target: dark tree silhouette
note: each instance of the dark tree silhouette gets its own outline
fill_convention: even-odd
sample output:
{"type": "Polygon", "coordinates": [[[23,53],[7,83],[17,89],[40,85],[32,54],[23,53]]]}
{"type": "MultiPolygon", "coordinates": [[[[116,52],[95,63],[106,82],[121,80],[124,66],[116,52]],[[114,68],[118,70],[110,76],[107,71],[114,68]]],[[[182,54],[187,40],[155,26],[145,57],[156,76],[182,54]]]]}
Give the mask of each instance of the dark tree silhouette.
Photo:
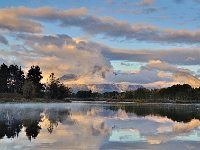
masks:
{"type": "Polygon", "coordinates": [[[9,92],[10,93],[20,93],[21,95],[22,91],[22,88],[24,81],[25,78],[24,73],[21,68],[22,67],[18,67],[18,66],[13,64],[8,67],[7,65],[3,64],[0,67],[0,92],[3,93],[9,92]]]}
{"type": "Polygon", "coordinates": [[[27,126],[25,132],[26,130],[26,135],[31,142],[32,137],[33,138],[35,139],[38,135],[41,129],[41,126],[39,126],[39,121],[35,120],[31,120],[31,123],[27,126]]]}
{"type": "Polygon", "coordinates": [[[25,78],[24,73],[21,69],[21,66],[20,69],[17,65],[13,65],[13,64],[9,66],[9,75],[7,79],[8,91],[11,93],[17,92],[18,93],[22,93],[22,86],[24,82],[25,78]]]}
{"type": "Polygon", "coordinates": [[[7,80],[9,75],[9,71],[8,66],[3,63],[0,67],[0,93],[4,93],[8,91],[7,88],[8,90],[7,84],[7,80]]]}
{"type": "Polygon", "coordinates": [[[35,89],[36,97],[40,97],[42,96],[42,92],[41,91],[43,88],[43,84],[40,83],[41,79],[43,78],[42,73],[42,71],[41,71],[39,66],[31,66],[31,67],[28,72],[27,75],[27,80],[32,81],[32,82],[35,86],[35,89]]]}
{"type": "Polygon", "coordinates": [[[51,73],[49,77],[49,83],[46,84],[46,88],[49,93],[48,93],[51,99],[62,99],[68,97],[69,97],[69,96],[71,93],[71,88],[67,87],[60,83],[59,79],[56,78],[54,73],[51,73]]]}

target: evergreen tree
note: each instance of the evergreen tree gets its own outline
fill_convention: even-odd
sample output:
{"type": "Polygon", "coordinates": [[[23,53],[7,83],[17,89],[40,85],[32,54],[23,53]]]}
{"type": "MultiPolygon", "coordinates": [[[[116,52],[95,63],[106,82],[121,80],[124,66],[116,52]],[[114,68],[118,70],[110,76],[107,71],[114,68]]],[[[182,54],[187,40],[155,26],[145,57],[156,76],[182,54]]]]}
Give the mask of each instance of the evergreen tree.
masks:
{"type": "Polygon", "coordinates": [[[42,96],[42,92],[41,91],[43,88],[43,84],[40,83],[40,82],[43,77],[42,75],[42,71],[41,71],[39,66],[31,66],[31,67],[28,72],[27,76],[27,80],[31,81],[35,86],[36,97],[40,97],[42,96]]]}
{"type": "Polygon", "coordinates": [[[9,71],[8,66],[3,63],[0,67],[0,93],[4,93],[8,91],[7,82],[8,77],[9,75],[9,71]]]}
{"type": "Polygon", "coordinates": [[[56,79],[55,74],[53,73],[51,73],[49,77],[49,84],[48,82],[46,86],[47,90],[48,92],[49,90],[49,95],[51,99],[62,99],[68,97],[71,93],[71,88],[69,88],[60,83],[59,79],[56,79]]]}
{"type": "Polygon", "coordinates": [[[25,78],[24,73],[21,68],[20,66],[20,69],[17,65],[13,65],[13,64],[9,66],[9,74],[7,79],[8,91],[8,92],[13,93],[17,92],[18,93],[22,93],[22,86],[24,82],[25,78]]]}

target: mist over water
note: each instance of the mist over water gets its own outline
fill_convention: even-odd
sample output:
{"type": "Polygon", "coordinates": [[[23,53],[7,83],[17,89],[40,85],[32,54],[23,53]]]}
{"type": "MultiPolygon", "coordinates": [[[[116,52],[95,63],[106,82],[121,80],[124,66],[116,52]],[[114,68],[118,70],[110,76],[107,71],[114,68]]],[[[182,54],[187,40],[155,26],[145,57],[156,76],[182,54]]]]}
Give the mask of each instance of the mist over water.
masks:
{"type": "Polygon", "coordinates": [[[110,149],[169,149],[199,149],[200,143],[200,104],[194,104],[185,105],[177,104],[149,104],[127,103],[82,103],[75,102],[71,103],[42,103],[0,104],[0,149],[53,149],[103,149],[101,150],[110,149]]]}

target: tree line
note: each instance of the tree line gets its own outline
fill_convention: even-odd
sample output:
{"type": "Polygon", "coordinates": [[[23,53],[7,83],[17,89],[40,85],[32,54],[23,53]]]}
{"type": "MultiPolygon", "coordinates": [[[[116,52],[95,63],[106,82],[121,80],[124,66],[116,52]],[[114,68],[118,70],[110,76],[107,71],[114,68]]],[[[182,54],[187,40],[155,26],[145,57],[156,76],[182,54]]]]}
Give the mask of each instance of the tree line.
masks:
{"type": "Polygon", "coordinates": [[[42,83],[41,82],[42,77],[43,79],[42,72],[39,66],[34,66],[34,65],[29,69],[27,74],[25,75],[23,70],[22,70],[21,66],[19,67],[18,65],[12,64],[9,66],[3,63],[0,67],[0,94],[6,93],[11,94],[15,93],[22,95],[23,95],[23,97],[27,99],[36,98],[42,98],[44,97],[54,99],[62,99],[68,97],[71,93],[71,88],[64,86],[61,82],[60,84],[59,78],[56,78],[54,73],[51,73],[49,77],[48,82],[44,84],[42,83]]]}
{"type": "Polygon", "coordinates": [[[182,85],[178,84],[167,88],[155,89],[139,88],[133,91],[119,92],[116,91],[101,93],[89,91],[79,91],[76,93],[72,93],[72,89],[70,87],[66,87],[64,84],[60,83],[59,78],[56,78],[55,74],[51,73],[49,77],[47,82],[44,84],[41,83],[42,76],[42,72],[39,66],[31,66],[26,75],[20,66],[13,64],[9,66],[3,63],[0,67],[0,99],[3,92],[4,93],[16,93],[22,95],[27,99],[36,98],[40,98],[61,99],[69,97],[74,98],[86,99],[90,98],[94,100],[99,99],[109,99],[128,100],[126,99],[133,100],[142,101],[146,100],[151,101],[162,101],[160,102],[169,101],[178,101],[176,100],[185,101],[200,101],[200,88],[193,88],[188,84],[184,84],[182,85]]]}
{"type": "Polygon", "coordinates": [[[200,87],[198,88],[193,88],[188,84],[184,84],[182,85],[178,84],[167,88],[155,89],[139,88],[133,91],[119,92],[115,91],[102,93],[95,92],[93,93],[90,91],[78,91],[77,93],[72,95],[73,97],[80,98],[99,98],[112,99],[125,100],[125,99],[141,101],[153,101],[158,102],[158,101],[162,102],[179,101],[200,101],[200,87]]]}

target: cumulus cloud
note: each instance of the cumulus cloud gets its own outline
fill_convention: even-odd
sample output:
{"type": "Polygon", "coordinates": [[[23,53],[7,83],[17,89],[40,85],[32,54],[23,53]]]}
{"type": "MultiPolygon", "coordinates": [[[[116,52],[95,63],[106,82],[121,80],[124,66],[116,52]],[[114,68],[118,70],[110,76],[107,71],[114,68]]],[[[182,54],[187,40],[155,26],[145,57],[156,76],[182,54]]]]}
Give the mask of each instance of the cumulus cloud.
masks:
{"type": "Polygon", "coordinates": [[[162,79],[166,81],[170,82],[170,78],[173,85],[175,82],[181,84],[189,84],[194,87],[199,87],[200,85],[200,80],[192,75],[193,72],[188,69],[180,68],[177,67],[169,64],[170,63],[159,61],[161,60],[151,60],[147,63],[146,67],[147,67],[151,69],[159,71],[158,72],[158,76],[162,79]]]}
{"type": "Polygon", "coordinates": [[[173,76],[174,80],[182,84],[189,84],[193,86],[198,87],[200,86],[200,80],[197,78],[196,78],[193,76],[185,72],[177,72],[173,73],[173,76]]]}
{"type": "MultiPolygon", "coordinates": [[[[159,123],[163,123],[162,125],[157,128],[158,132],[158,134],[150,136],[147,135],[146,138],[150,145],[151,144],[159,144],[168,142],[178,138],[179,137],[189,136],[190,135],[190,131],[195,130],[200,124],[199,120],[198,119],[194,119],[187,123],[184,123],[174,122],[170,119],[163,122],[162,121],[159,123]]],[[[155,116],[151,116],[152,119],[156,121],[157,121],[156,117],[155,116]],[[155,119],[153,118],[155,117],[155,119]]]]}
{"type": "Polygon", "coordinates": [[[107,61],[105,57],[101,54],[101,47],[96,43],[91,42],[87,41],[73,39],[66,35],[57,35],[29,34],[20,34],[16,37],[24,42],[24,46],[25,45],[30,48],[24,53],[32,53],[32,57],[30,56],[26,56],[30,59],[21,58],[27,66],[35,65],[39,65],[43,71],[45,69],[45,77],[48,77],[51,72],[55,73],[58,78],[66,74],[72,74],[79,78],[89,77],[92,78],[92,77],[105,78],[107,72],[112,72],[112,67],[109,61],[107,61]]]}
{"type": "Polygon", "coordinates": [[[191,130],[192,130],[198,127],[199,125],[200,127],[200,121],[198,119],[194,119],[192,120],[188,123],[184,124],[185,123],[175,123],[172,128],[173,132],[183,133],[188,132],[191,130]]]}
{"type": "Polygon", "coordinates": [[[194,87],[196,87],[200,86],[200,80],[192,75],[195,72],[193,72],[188,69],[180,68],[176,66],[170,64],[166,62],[163,62],[159,60],[151,60],[145,65],[140,67],[140,69],[136,71],[133,70],[124,72],[118,71],[117,70],[116,75],[111,74],[111,73],[107,75],[106,80],[112,82],[122,82],[131,83],[142,84],[143,86],[152,87],[160,86],[158,88],[164,87],[171,86],[175,84],[189,84],[194,87]]]}
{"type": "MultiPolygon", "coordinates": [[[[0,9],[1,16],[0,19],[0,28],[7,31],[26,32],[31,32],[29,33],[20,33],[12,34],[24,45],[19,45],[8,42],[4,35],[0,35],[0,43],[11,46],[11,50],[1,50],[0,58],[4,60],[12,58],[13,61],[18,62],[26,67],[30,67],[32,65],[39,65],[44,72],[47,78],[52,71],[59,77],[65,75],[73,74],[76,78],[71,79],[71,80],[75,79],[77,83],[85,83],[89,81],[108,82],[124,82],[148,84],[163,82],[183,82],[184,80],[188,83],[199,84],[199,79],[192,77],[195,73],[187,69],[182,68],[177,66],[190,65],[199,65],[200,61],[199,57],[200,53],[200,49],[196,48],[162,49],[158,50],[146,49],[136,50],[114,49],[100,43],[91,42],[91,41],[73,38],[65,34],[54,34],[48,35],[34,33],[42,32],[44,28],[42,24],[44,22],[56,22],[62,27],[78,27],[90,35],[103,35],[107,37],[119,38],[123,38],[131,40],[146,41],[150,42],[179,43],[198,44],[200,41],[200,31],[165,29],[146,23],[140,23],[132,24],[126,21],[117,21],[110,16],[100,17],[92,15],[88,15],[87,9],[83,7],[78,9],[60,10],[49,7],[34,8],[18,7],[12,7],[8,8],[0,9]],[[140,70],[131,70],[131,73],[121,74],[119,73],[116,77],[113,73],[113,68],[110,61],[117,60],[127,61],[131,63],[121,63],[121,65],[125,65],[131,67],[134,62],[148,63],[144,66],[140,66],[140,70]]],[[[144,0],[139,2],[142,5],[149,5],[155,2],[152,0],[144,0]]]]}
{"type": "Polygon", "coordinates": [[[13,58],[15,63],[22,65],[25,69],[25,73],[29,69],[31,65],[39,65],[43,72],[44,78],[43,82],[46,82],[46,78],[48,78],[50,73],[54,72],[57,77],[71,77],[66,81],[68,84],[103,83],[111,83],[113,82],[122,83],[141,84],[150,86],[151,85],[172,86],[170,85],[181,83],[189,83],[195,85],[199,85],[199,79],[192,76],[193,72],[188,69],[181,68],[173,64],[193,64],[197,65],[199,62],[199,53],[198,49],[191,49],[192,53],[188,53],[188,49],[155,50],[157,51],[145,50],[134,50],[114,49],[100,43],[97,43],[82,39],[76,38],[72,38],[65,34],[26,34],[17,34],[16,38],[20,41],[23,41],[23,46],[11,45],[13,50],[2,50],[0,56],[2,60],[13,58]],[[130,68],[136,62],[141,62],[146,63],[138,70],[132,70],[124,72],[122,71],[116,71],[116,74],[113,74],[114,70],[111,64],[111,60],[122,60],[132,62],[127,64],[122,63],[121,65],[129,65],[130,68]]]}

